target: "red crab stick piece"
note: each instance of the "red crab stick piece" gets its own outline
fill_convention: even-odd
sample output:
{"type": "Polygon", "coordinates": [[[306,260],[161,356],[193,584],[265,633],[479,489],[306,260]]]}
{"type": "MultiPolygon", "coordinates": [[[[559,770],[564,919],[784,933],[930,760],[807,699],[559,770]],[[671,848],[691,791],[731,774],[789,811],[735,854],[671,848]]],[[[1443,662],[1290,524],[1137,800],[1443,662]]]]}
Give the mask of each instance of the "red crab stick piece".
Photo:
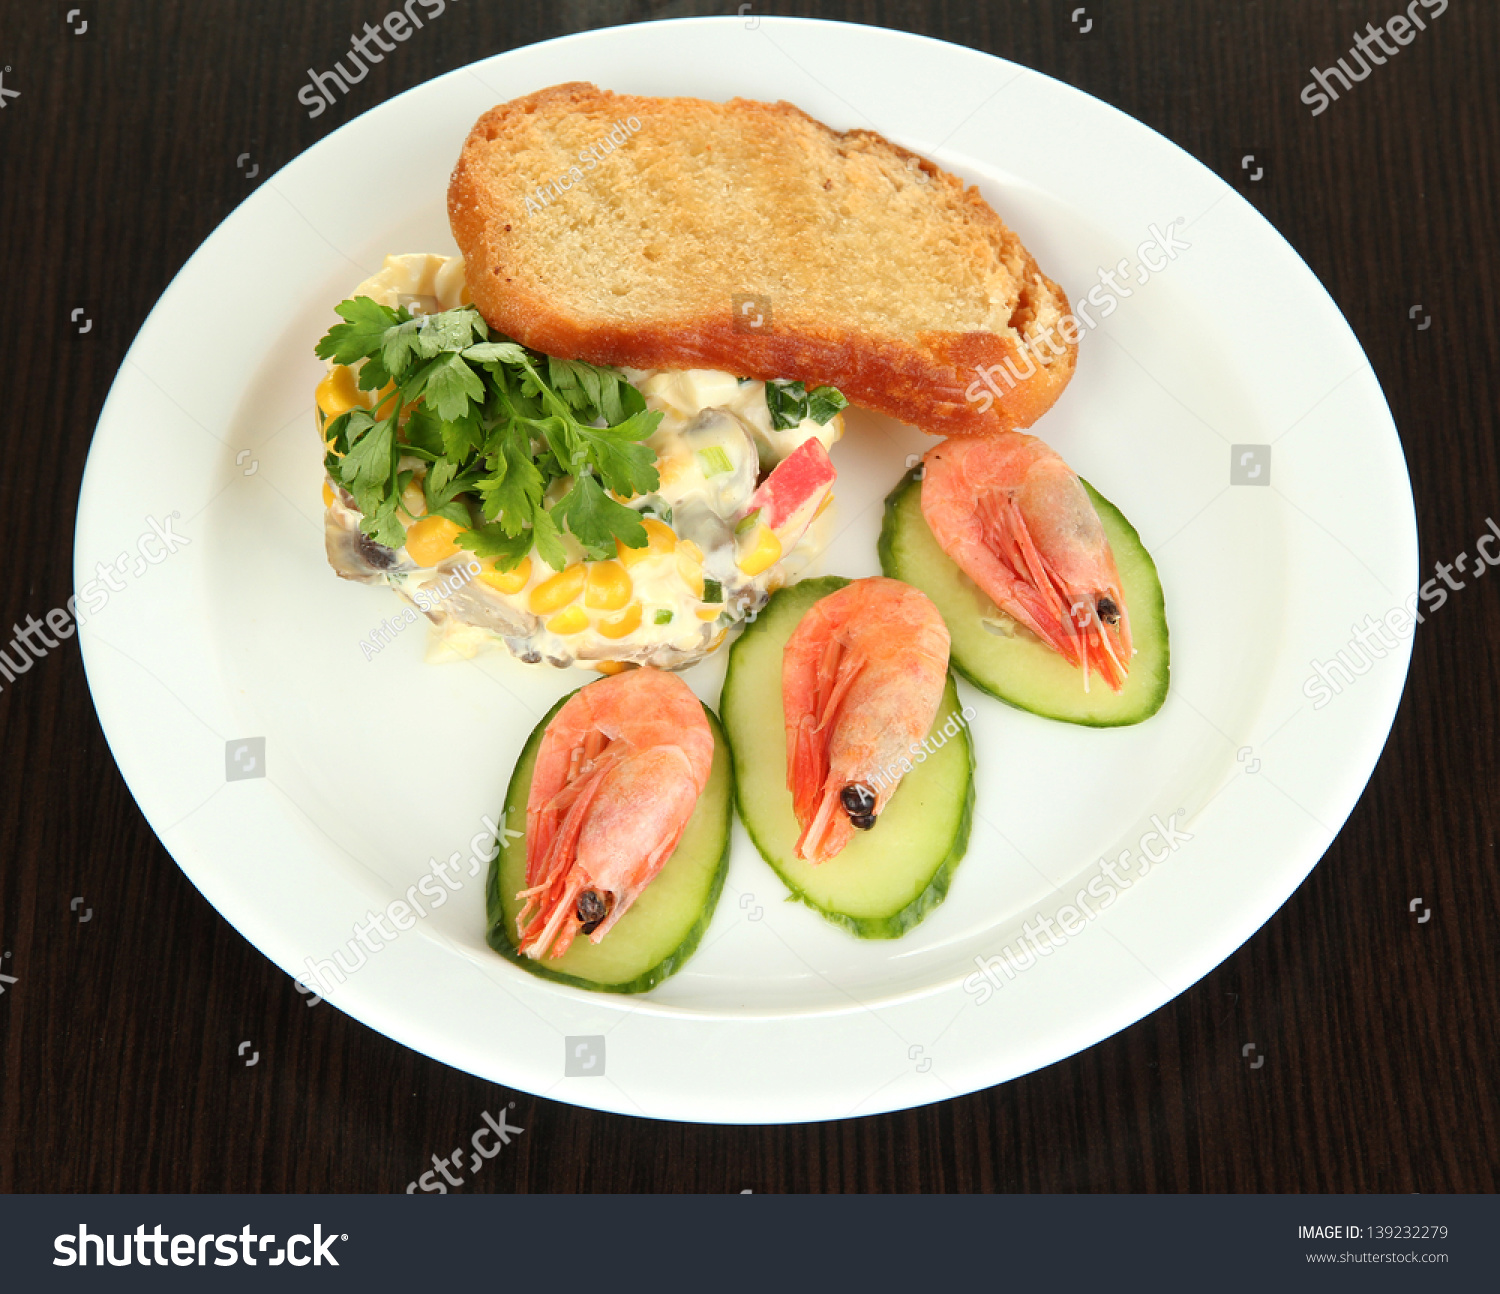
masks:
{"type": "Polygon", "coordinates": [[[801,536],[826,498],[836,477],[836,470],[821,440],[814,438],[807,441],[776,466],[751,497],[742,515],[747,516],[759,510],[758,521],[774,533],[783,550],[790,548],[801,536]]]}

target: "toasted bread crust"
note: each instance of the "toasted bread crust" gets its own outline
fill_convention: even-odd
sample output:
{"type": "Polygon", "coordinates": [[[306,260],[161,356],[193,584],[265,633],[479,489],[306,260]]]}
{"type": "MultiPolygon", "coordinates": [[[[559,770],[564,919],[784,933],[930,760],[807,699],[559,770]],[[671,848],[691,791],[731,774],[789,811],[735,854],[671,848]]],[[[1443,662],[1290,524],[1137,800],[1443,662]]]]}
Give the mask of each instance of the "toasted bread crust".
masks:
{"type": "Polygon", "coordinates": [[[834,132],[790,104],[624,96],[569,82],[499,105],[475,123],[451,178],[448,199],[451,228],[466,261],[470,293],[487,323],[523,344],[554,356],[642,368],[715,368],[744,376],[832,383],[855,403],[939,434],[979,434],[1028,427],[1054,403],[1076,367],[1077,323],[1068,337],[1068,299],[972,186],[870,131],[834,132]],[[763,294],[772,302],[770,332],[738,327],[731,301],[738,294],[763,294]]]}

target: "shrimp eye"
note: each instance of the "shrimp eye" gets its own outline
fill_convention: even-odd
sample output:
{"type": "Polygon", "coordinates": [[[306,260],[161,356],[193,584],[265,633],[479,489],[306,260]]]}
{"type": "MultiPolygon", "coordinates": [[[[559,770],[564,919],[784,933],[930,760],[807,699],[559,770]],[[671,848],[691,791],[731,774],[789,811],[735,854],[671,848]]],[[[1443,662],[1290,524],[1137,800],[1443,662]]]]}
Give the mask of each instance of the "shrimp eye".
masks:
{"type": "Polygon", "coordinates": [[[590,934],[604,919],[608,911],[608,906],[604,898],[595,890],[586,890],[580,895],[575,913],[582,926],[583,933],[590,934]]]}
{"type": "Polygon", "coordinates": [[[1117,605],[1110,597],[1106,596],[1100,598],[1097,604],[1097,610],[1101,619],[1111,625],[1118,623],[1120,613],[1117,605]]]}
{"type": "Polygon", "coordinates": [[[858,783],[852,783],[845,786],[840,793],[841,804],[856,826],[860,825],[858,818],[871,818],[869,825],[873,825],[873,812],[876,801],[875,795],[868,787],[858,783]]]}
{"type": "Polygon", "coordinates": [[[862,830],[870,830],[875,824],[875,817],[872,815],[851,815],[850,820],[852,825],[856,828],[862,830]]]}

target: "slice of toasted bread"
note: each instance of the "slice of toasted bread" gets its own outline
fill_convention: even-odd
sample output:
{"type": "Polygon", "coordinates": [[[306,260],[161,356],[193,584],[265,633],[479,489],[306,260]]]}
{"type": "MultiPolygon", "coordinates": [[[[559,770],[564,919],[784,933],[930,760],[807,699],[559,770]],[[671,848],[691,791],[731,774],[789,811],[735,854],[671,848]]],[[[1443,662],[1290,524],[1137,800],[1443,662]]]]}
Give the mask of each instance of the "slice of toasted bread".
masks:
{"type": "Polygon", "coordinates": [[[714,368],[752,377],[836,384],[852,402],[940,434],[982,433],[1029,426],[1053,404],[1075,368],[1077,331],[1066,297],[973,187],[870,131],[835,132],[789,104],[625,96],[570,82],[499,105],[480,118],[467,139],[449,187],[449,212],[475,303],[491,326],[528,346],[559,357],[643,368],[714,368]]]}

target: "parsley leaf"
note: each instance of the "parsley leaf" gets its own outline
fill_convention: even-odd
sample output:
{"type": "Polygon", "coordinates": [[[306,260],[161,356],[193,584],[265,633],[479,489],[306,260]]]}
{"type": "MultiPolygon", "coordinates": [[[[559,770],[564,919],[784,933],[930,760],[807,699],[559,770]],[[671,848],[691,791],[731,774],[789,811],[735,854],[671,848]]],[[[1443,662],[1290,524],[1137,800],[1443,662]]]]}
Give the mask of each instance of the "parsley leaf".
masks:
{"type": "Polygon", "coordinates": [[[354,497],[364,531],[394,549],[404,545],[402,490],[419,472],[427,515],[442,515],[465,527],[459,542],[507,571],[533,550],[555,570],[569,561],[561,532],[568,529],[592,557],[614,556],[616,540],[638,548],[648,541],[639,512],[616,501],[652,493],[660,487],[654,452],[645,442],[661,420],[618,369],[540,355],[491,332],[473,305],[421,317],[363,296],[338,305],[340,319],[316,346],[318,356],[358,368],[358,389],[383,392],[374,408],[358,407],[326,423],[327,469],[354,497]],[[568,489],[550,510],[543,503],[554,483],[568,489]],[[401,471],[402,460],[418,466],[401,471]]]}
{"type": "Polygon", "coordinates": [[[417,348],[423,357],[430,358],[446,352],[463,350],[469,346],[477,331],[483,337],[487,330],[476,310],[469,308],[449,311],[424,317],[420,322],[422,326],[417,336],[417,348]]]}
{"type": "Polygon", "coordinates": [[[522,432],[512,432],[502,440],[498,452],[486,461],[487,475],[480,478],[477,488],[483,500],[483,511],[486,519],[499,521],[507,535],[513,536],[520,533],[524,524],[540,513],[546,480],[534,462],[522,432]]]}
{"type": "Polygon", "coordinates": [[[494,566],[503,573],[515,569],[528,554],[533,544],[533,537],[530,531],[524,529],[514,536],[506,535],[498,523],[487,523],[468,531],[461,537],[464,546],[475,553],[481,560],[495,559],[494,566]]]}
{"type": "Polygon", "coordinates": [[[553,388],[570,409],[587,414],[600,408],[602,399],[602,371],[588,364],[549,357],[547,359],[548,378],[553,388]]]}
{"type": "Polygon", "coordinates": [[[387,373],[393,377],[400,377],[415,356],[419,355],[420,335],[425,319],[415,318],[387,330],[383,336],[380,351],[380,359],[387,373]]]}
{"type": "Polygon", "coordinates": [[[394,466],[392,452],[396,418],[388,417],[375,422],[351,446],[340,465],[340,479],[358,498],[361,493],[376,489],[390,479],[394,466]]]}
{"type": "Polygon", "coordinates": [[[526,358],[525,350],[519,344],[512,342],[485,342],[465,348],[462,353],[465,359],[474,362],[490,364],[515,364],[523,362],[526,358]]]}
{"type": "Polygon", "coordinates": [[[314,350],[318,358],[332,359],[341,364],[352,364],[370,355],[380,348],[386,331],[410,318],[406,311],[379,305],[371,298],[365,296],[342,302],[335,310],[347,322],[332,326],[314,350]]]}
{"type": "Polygon", "coordinates": [[[473,487],[474,481],[469,475],[456,475],[456,468],[450,460],[440,459],[433,463],[423,480],[423,490],[427,514],[445,517],[466,528],[471,526],[473,520],[469,508],[461,497],[473,487]]]}
{"type": "Polygon", "coordinates": [[[386,368],[382,351],[378,350],[366,358],[358,373],[357,384],[360,390],[375,391],[384,388],[394,380],[386,368]]]}
{"type": "Polygon", "coordinates": [[[360,505],[365,514],[360,523],[361,529],[378,543],[392,549],[399,549],[405,544],[405,531],[397,517],[398,495],[392,494],[367,511],[364,504],[360,505]]]}
{"type": "Polygon", "coordinates": [[[552,517],[546,510],[538,508],[533,518],[532,531],[538,553],[547,564],[555,570],[560,572],[567,564],[567,553],[561,541],[560,533],[552,517]]]}
{"type": "Polygon", "coordinates": [[[576,429],[578,438],[588,449],[606,487],[625,497],[654,492],[661,483],[655,464],[656,455],[649,446],[641,442],[656,429],[663,415],[659,412],[642,411],[616,426],[599,429],[581,426],[576,429]]]}
{"type": "Polygon", "coordinates": [[[471,452],[480,448],[484,442],[485,435],[477,409],[471,409],[469,413],[456,420],[439,420],[438,430],[444,455],[455,463],[462,463],[471,452]]]}
{"type": "Polygon", "coordinates": [[[445,453],[445,443],[442,433],[442,419],[423,401],[411,408],[409,416],[403,430],[408,445],[431,455],[436,459],[445,453]]]}
{"type": "Polygon", "coordinates": [[[425,392],[427,400],[434,405],[438,415],[446,421],[456,421],[468,413],[471,402],[482,402],[485,394],[483,384],[478,376],[459,354],[451,354],[436,365],[427,378],[425,392]]]}
{"type": "Polygon", "coordinates": [[[567,528],[582,545],[590,559],[599,560],[615,556],[616,536],[629,547],[644,547],[647,542],[646,532],[638,514],[633,510],[611,499],[592,475],[577,477],[573,486],[551,510],[552,519],[561,527],[565,523],[567,528]]]}

